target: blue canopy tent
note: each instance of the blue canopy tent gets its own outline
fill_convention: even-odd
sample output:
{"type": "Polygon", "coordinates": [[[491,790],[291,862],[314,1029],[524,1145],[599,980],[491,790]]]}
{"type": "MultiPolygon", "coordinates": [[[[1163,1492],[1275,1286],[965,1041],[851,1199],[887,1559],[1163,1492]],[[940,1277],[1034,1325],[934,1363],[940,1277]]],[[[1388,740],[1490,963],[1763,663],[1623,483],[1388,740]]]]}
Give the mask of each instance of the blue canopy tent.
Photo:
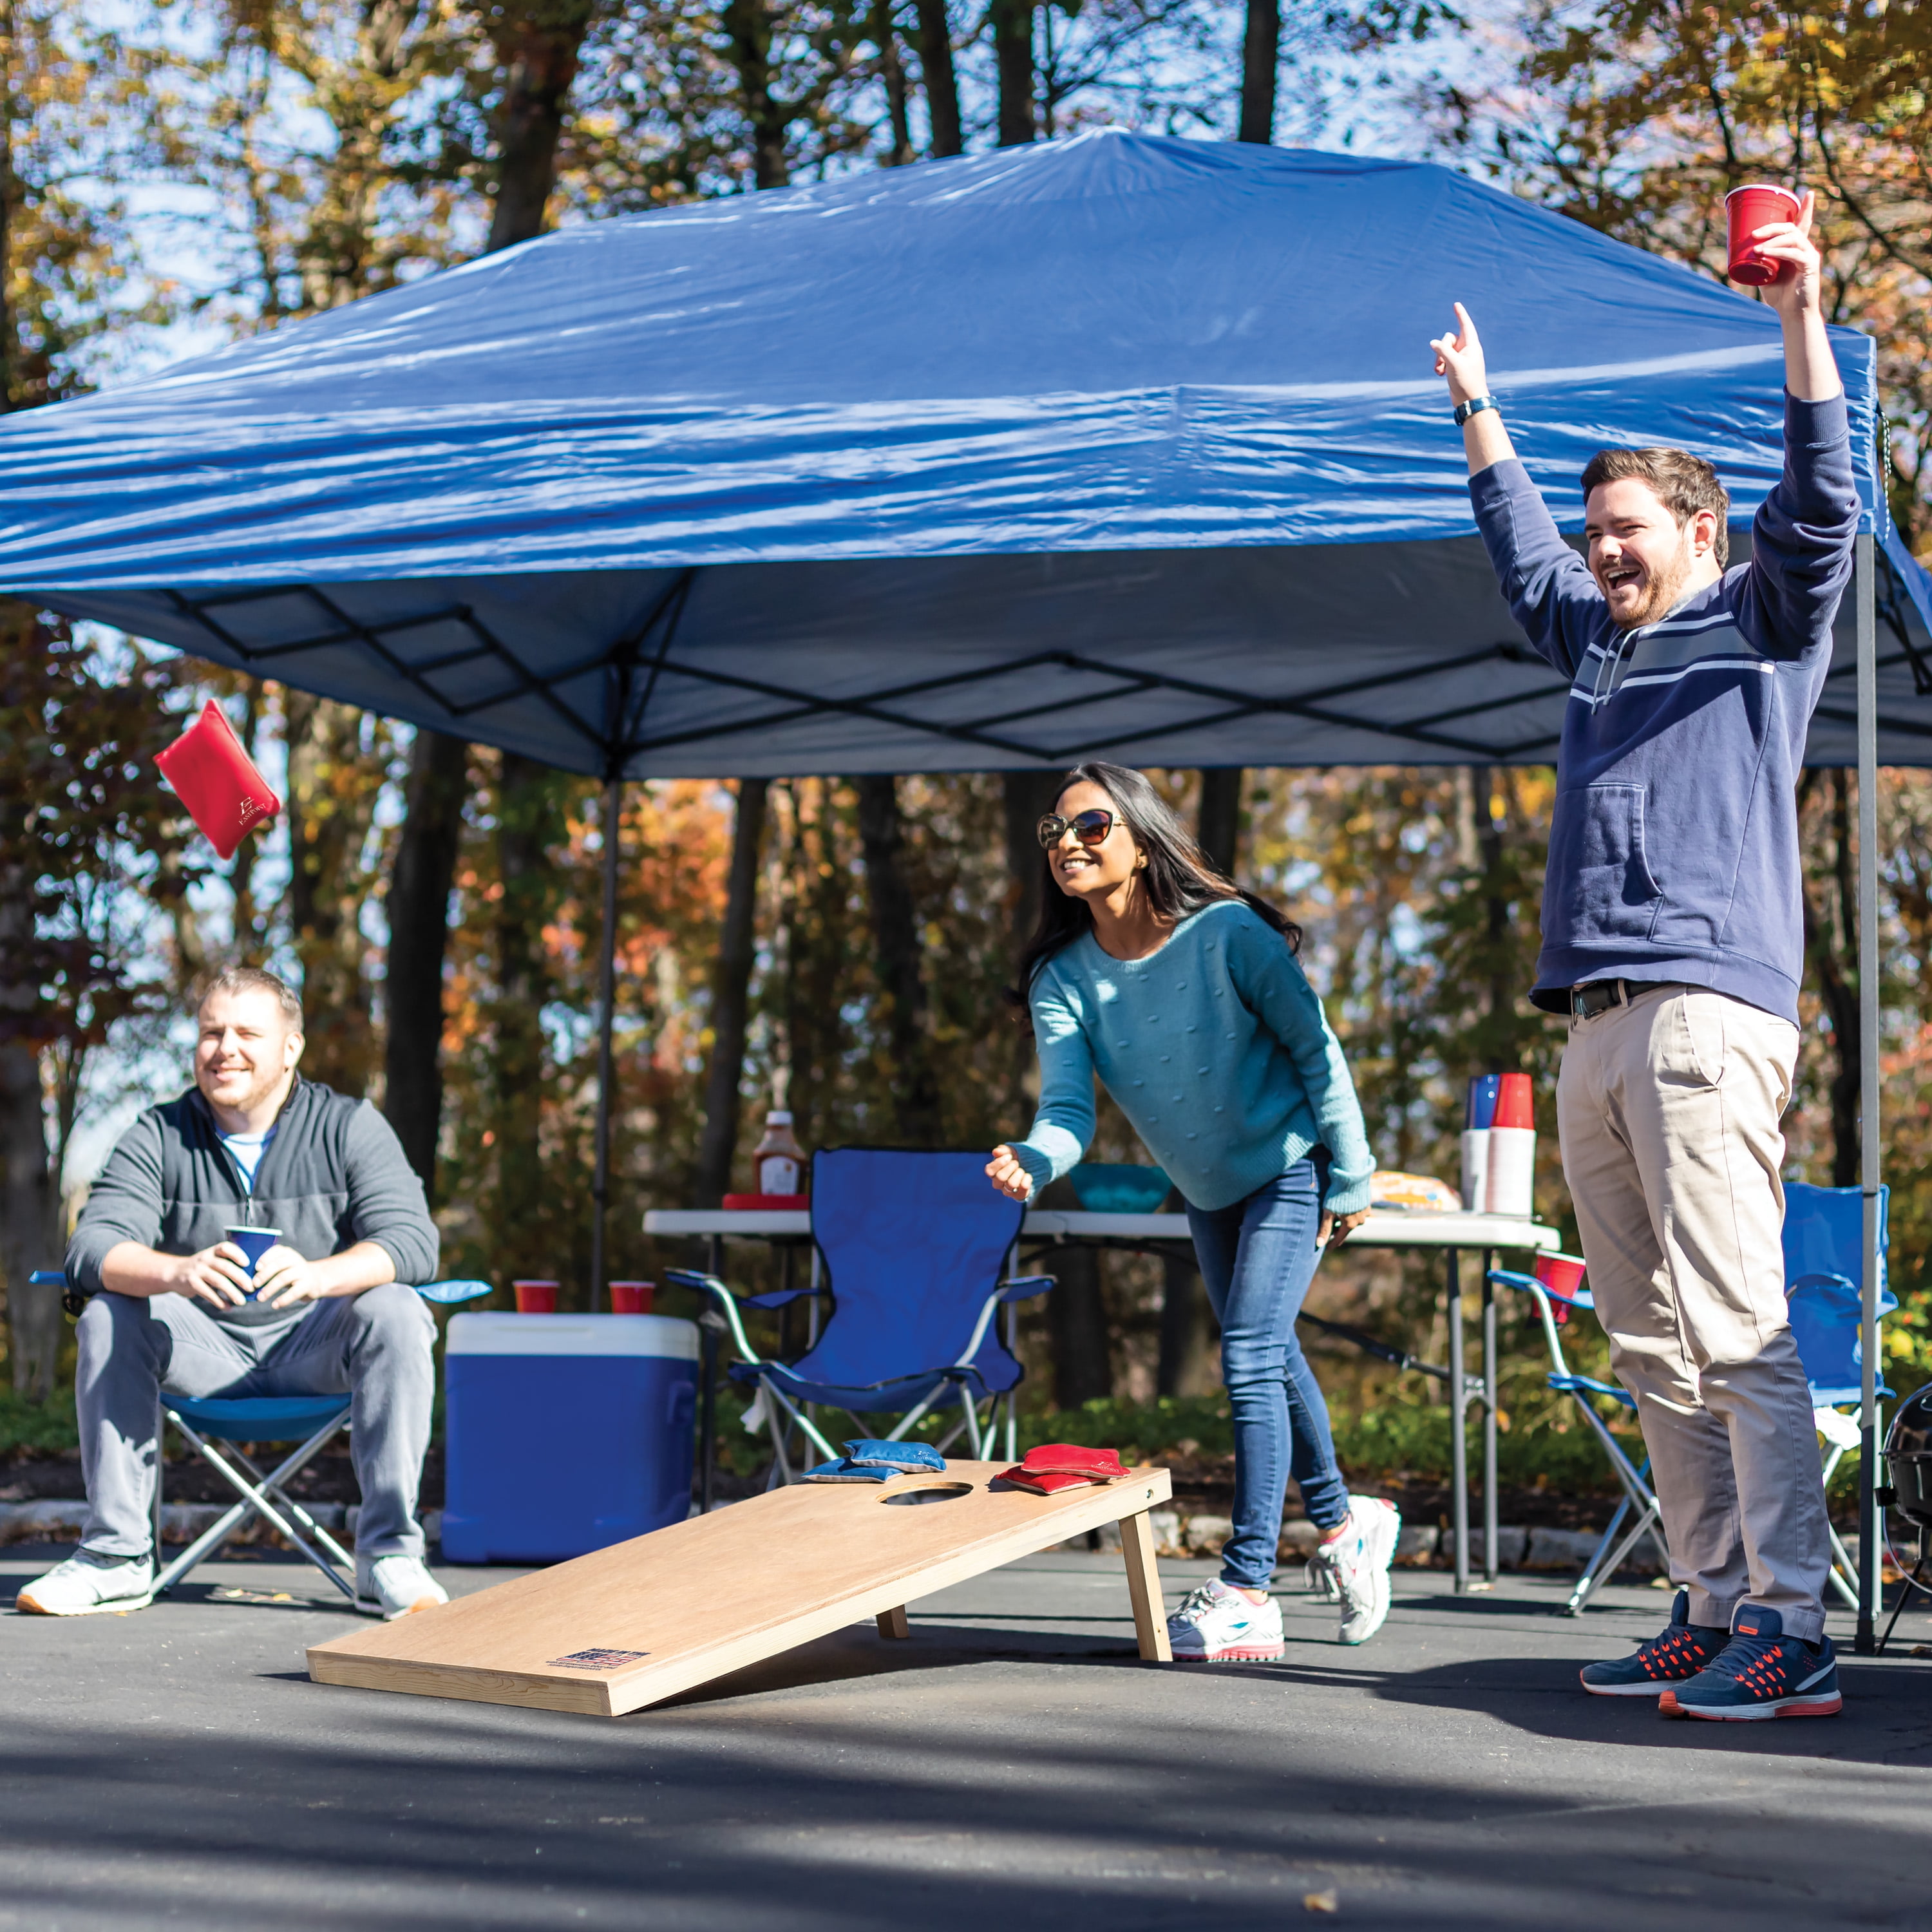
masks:
{"type": "MultiPolygon", "coordinates": [[[[1581,524],[1577,472],[1603,444],[1676,442],[1711,458],[1745,524],[1778,471],[1782,368],[1776,319],[1760,304],[1442,167],[1108,133],[576,227],[246,342],[126,387],[0,425],[0,583],[56,610],[604,779],[610,804],[630,777],[1031,767],[1100,752],[1146,765],[1550,760],[1565,687],[1521,646],[1473,534],[1460,445],[1425,347],[1460,297],[1474,311],[1517,447],[1567,524],[1581,524]]],[[[1858,581],[1810,755],[1860,766],[1869,1198],[1877,1188],[1875,763],[1919,761],[1932,742],[1932,592],[1886,514],[1872,344],[1839,331],[1867,509],[1858,581]]]]}

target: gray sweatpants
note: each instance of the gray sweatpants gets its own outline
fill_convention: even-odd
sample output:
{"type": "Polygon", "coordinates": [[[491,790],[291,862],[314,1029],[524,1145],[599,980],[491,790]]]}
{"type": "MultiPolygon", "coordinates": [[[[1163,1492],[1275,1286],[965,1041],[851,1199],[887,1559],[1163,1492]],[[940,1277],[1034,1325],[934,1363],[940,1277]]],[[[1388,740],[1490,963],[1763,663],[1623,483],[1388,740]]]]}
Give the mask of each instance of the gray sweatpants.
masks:
{"type": "Polygon", "coordinates": [[[79,1322],[76,1401],[88,1513],[81,1546],[101,1556],[138,1557],[150,1551],[160,1394],[225,1399],[352,1393],[350,1450],[362,1498],[356,1546],[362,1556],[423,1555],[424,1542],[415,1516],[422,1465],[429,1438],[434,1390],[434,1320],[413,1288],[390,1282],[356,1294],[302,1304],[286,1321],[250,1328],[225,1326],[200,1302],[172,1293],[142,1300],[106,1292],[91,1298],[79,1322]]]}
{"type": "Polygon", "coordinates": [[[1791,1023],[1723,994],[1667,985],[1571,1025],[1557,1094],[1562,1156],[1599,1318],[1609,1334],[1614,1372],[1636,1400],[1672,1558],[1672,1581],[1688,1588],[1692,1622],[1721,1626],[1744,1601],[1778,1611],[1790,1634],[1814,1643],[1822,1635],[1829,1550],[1817,1435],[1804,1372],[1789,1323],[1784,1294],[1781,1114],[1789,1100],[1799,1036],[1791,1023]]]}

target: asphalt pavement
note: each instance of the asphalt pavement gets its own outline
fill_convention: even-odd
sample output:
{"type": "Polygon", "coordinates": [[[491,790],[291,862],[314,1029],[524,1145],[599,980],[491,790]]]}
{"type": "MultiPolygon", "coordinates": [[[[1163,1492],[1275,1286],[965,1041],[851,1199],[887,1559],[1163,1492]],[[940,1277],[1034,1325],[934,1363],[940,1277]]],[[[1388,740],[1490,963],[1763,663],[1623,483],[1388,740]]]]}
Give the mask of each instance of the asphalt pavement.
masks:
{"type": "MultiPolygon", "coordinates": [[[[1522,1577],[1459,1600],[1438,1572],[1400,1573],[1395,1614],[1369,1646],[1339,1647],[1330,1607],[1288,1588],[1288,1654],[1274,1666],[1150,1666],[1137,1660],[1118,1558],[1052,1552],[914,1604],[910,1646],[858,1628],[664,1706],[612,1721],[312,1685],[304,1648],[350,1626],[300,1565],[253,1560],[206,1567],[172,1600],[136,1614],[56,1621],[0,1612],[0,1928],[650,1928],[658,1932],[995,1932],[1339,1922],[1394,1928],[1641,1928],[1641,1932],[1780,1932],[1783,1928],[1932,1925],[1932,1617],[1909,1616],[1890,1655],[1844,1663],[1841,1718],[1727,1726],[1662,1720],[1647,1702],[1584,1696],[1575,1670],[1654,1633],[1668,1612],[1663,1591],[1615,1590],[1580,1621],[1557,1616],[1562,1586],[1522,1577]]],[[[58,1552],[0,1550],[0,1605],[58,1552]]],[[[511,1571],[442,1570],[452,1590],[484,1588],[511,1571]]],[[[1163,1564],[1172,1600],[1211,1566],[1163,1564]]],[[[720,1610],[757,1579],[718,1579],[720,1610]]]]}

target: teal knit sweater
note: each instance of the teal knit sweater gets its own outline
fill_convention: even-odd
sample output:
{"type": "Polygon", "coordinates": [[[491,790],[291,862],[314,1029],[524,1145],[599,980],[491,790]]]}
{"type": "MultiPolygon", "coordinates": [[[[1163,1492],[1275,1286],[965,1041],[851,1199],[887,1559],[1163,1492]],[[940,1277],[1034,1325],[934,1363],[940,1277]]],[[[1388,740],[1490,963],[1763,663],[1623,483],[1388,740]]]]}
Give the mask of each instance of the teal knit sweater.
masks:
{"type": "Polygon", "coordinates": [[[1034,977],[1030,1002],[1041,1068],[1041,1100],[1033,1127],[1013,1150],[1039,1187],[1066,1172],[1082,1158],[1095,1126],[1092,1079],[1096,1072],[1143,1142],[1191,1204],[1210,1210],[1232,1204],[1274,1180],[1320,1144],[1331,1157],[1324,1207],[1340,1214],[1367,1208],[1374,1163],[1348,1068],[1319,1002],[1282,937],[1240,901],[1214,904],[1181,922],[1158,951],[1136,962],[1115,960],[1088,933],[1055,956],[1034,977]]]}

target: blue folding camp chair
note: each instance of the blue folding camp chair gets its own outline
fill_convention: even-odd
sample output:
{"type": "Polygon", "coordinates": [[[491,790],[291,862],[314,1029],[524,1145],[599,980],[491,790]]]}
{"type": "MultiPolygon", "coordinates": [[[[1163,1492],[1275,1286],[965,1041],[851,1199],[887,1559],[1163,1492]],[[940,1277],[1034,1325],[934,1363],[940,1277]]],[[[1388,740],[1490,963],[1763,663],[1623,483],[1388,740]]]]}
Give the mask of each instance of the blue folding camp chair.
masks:
{"type": "MultiPolygon", "coordinates": [[[[352,1399],[347,1394],[232,1400],[188,1398],[165,1394],[161,1397],[153,1509],[153,1547],[158,1564],[161,1548],[164,1456],[160,1435],[170,1424],[184,1441],[236,1491],[241,1499],[157,1574],[154,1594],[161,1596],[202,1562],[208,1560],[251,1519],[260,1516],[272,1525],[349,1600],[356,1602],[354,1558],[285,1487],[350,1423],[352,1399]],[[298,1443],[293,1452],[266,1474],[238,1445],[245,1442],[298,1443]],[[226,1456],[213,1446],[218,1442],[228,1445],[226,1456]]],[[[446,1281],[418,1287],[424,1299],[446,1306],[490,1294],[491,1284],[478,1281],[446,1281]]],[[[67,1286],[64,1273],[41,1270],[29,1277],[35,1284],[67,1286]]],[[[86,1297],[69,1291],[62,1298],[69,1312],[78,1315],[86,1297]]]]}
{"type": "MultiPolygon", "coordinates": [[[[938,1445],[943,1451],[963,1433],[976,1460],[998,1441],[1004,1402],[1006,1455],[1016,1455],[1014,1394],[1024,1372],[1013,1354],[1013,1304],[1051,1289],[1052,1276],[1000,1279],[1015,1252],[1024,1210],[987,1180],[985,1155],[848,1147],[818,1153],[812,1163],[812,1235],[823,1260],[832,1312],[804,1356],[790,1365],[760,1357],[745,1335],[741,1308],[772,1309],[820,1290],[813,1286],[740,1298],[716,1275],[667,1270],[666,1278],[716,1298],[740,1358],[728,1371],[734,1381],[754,1386],[774,1444],[773,1484],[794,1479],[788,1442],[794,1427],[826,1460],[838,1454],[808,1409],[826,1406],[857,1418],[896,1414],[888,1439],[901,1439],[938,1404],[958,1401],[960,1418],[938,1445]],[[1010,1305],[1006,1335],[1000,1334],[994,1318],[1002,1304],[1010,1305]]],[[[876,1424],[856,1432],[876,1436],[876,1424]]]]}
{"type": "MultiPolygon", "coordinates": [[[[1787,1183],[1784,1239],[1787,1304],[1791,1325],[1810,1387],[1816,1425],[1828,1446],[1822,1469],[1828,1485],[1846,1452],[1860,1447],[1860,1423],[1842,1409],[1862,1405],[1862,1312],[1863,1194],[1858,1187],[1828,1188],[1787,1183]]],[[[1834,1528],[1828,1529],[1833,1557],[1831,1584],[1849,1607],[1858,1607],[1857,1569],[1834,1528]]],[[[1880,1188],[1879,1202],[1880,1314],[1882,1318],[1899,1306],[1886,1281],[1888,1188],[1880,1188]]],[[[1892,1396],[1880,1373],[1876,1392],[1880,1401],[1892,1396]]]]}
{"type": "Polygon", "coordinates": [[[1636,1401],[1622,1386],[1577,1374],[1566,1363],[1558,1330],[1571,1309],[1594,1310],[1594,1299],[1586,1288],[1580,1287],[1570,1295],[1560,1294],[1533,1276],[1496,1268],[1490,1272],[1490,1281],[1529,1294],[1536,1304],[1552,1366],[1546,1379],[1550,1388],[1568,1396],[1601,1445],[1624,1493],[1565,1604],[1564,1615],[1579,1616],[1600,1586],[1616,1572],[1646,1537],[1653,1543],[1668,1572],[1670,1560],[1658,1504],[1648,1482],[1649,1458],[1634,1462],[1594,1405],[1598,1400],[1609,1400],[1634,1413],[1636,1401]]]}

